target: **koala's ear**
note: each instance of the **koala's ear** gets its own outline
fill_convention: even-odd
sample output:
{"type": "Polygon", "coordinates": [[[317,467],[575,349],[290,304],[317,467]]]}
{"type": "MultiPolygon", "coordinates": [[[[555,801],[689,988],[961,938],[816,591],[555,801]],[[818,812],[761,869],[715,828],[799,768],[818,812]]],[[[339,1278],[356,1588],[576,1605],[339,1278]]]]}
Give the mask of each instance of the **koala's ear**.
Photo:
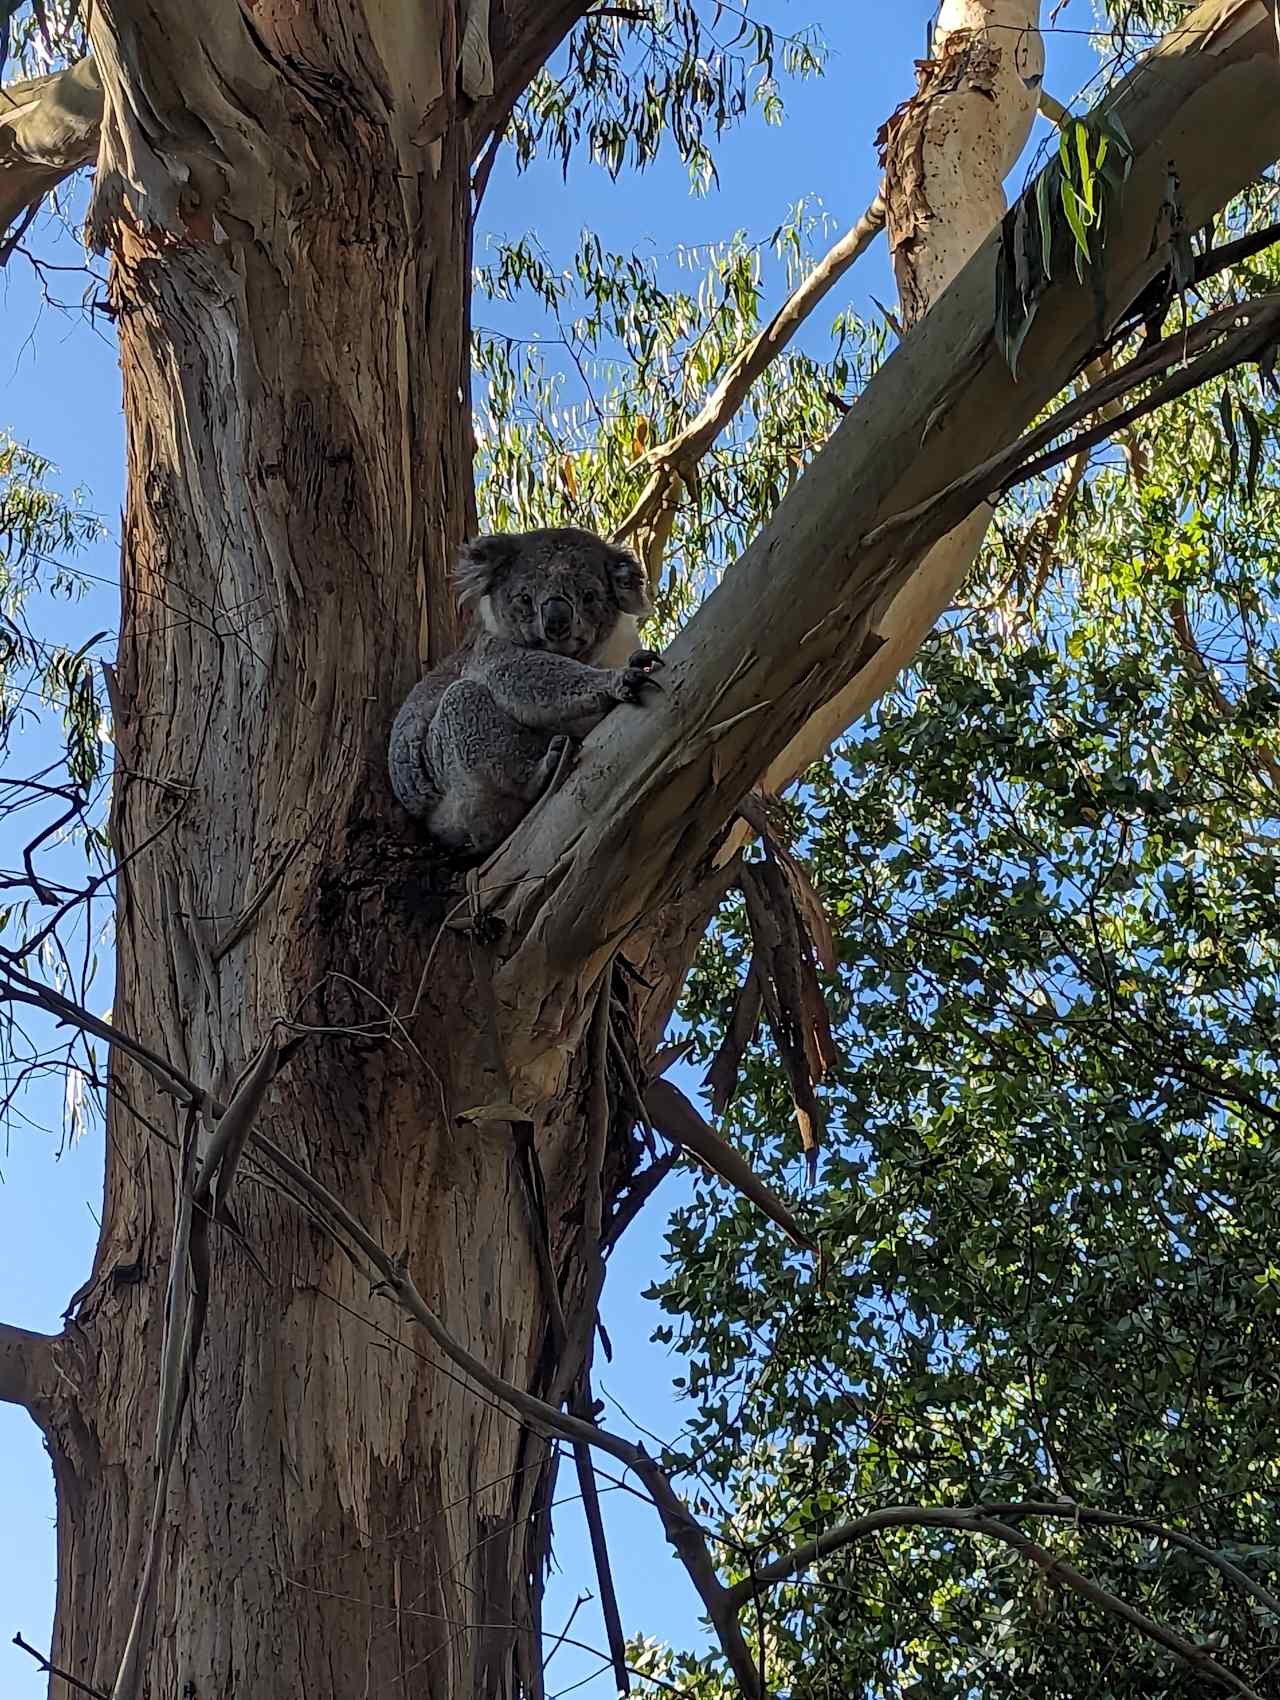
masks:
{"type": "Polygon", "coordinates": [[[646,573],[636,556],[627,550],[611,546],[607,560],[607,569],[618,604],[623,612],[642,616],[651,613],[646,573]]]}
{"type": "Polygon", "coordinates": [[[492,534],[478,537],[464,545],[454,571],[454,581],[458,604],[465,612],[471,612],[490,589],[501,570],[515,558],[520,548],[520,538],[507,534],[492,534]]]}

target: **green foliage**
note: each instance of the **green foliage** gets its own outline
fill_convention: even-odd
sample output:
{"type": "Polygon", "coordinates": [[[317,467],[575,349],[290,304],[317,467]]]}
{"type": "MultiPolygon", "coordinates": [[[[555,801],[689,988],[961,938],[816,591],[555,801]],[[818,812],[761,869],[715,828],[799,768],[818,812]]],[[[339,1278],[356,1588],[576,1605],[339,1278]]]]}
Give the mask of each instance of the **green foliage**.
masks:
{"type": "MultiPolygon", "coordinates": [[[[66,562],[102,532],[97,520],[50,488],[50,463],[6,437],[0,437],[0,811],[8,834],[7,866],[0,870],[0,945],[9,964],[84,999],[98,972],[98,929],[91,903],[109,853],[104,821],[107,747],[92,650],[103,633],[75,645],[39,634],[67,632],[69,606],[84,598],[89,580],[66,562]]],[[[21,1094],[27,1083],[52,1073],[63,1081],[64,1129],[76,1135],[88,1124],[87,1084],[99,1075],[94,1047],[75,1031],[60,1031],[40,1015],[22,1023],[24,1011],[5,1005],[0,1116],[25,1120],[21,1094]]]]}
{"type": "Polygon", "coordinates": [[[1118,120],[1091,116],[1087,119],[1067,118],[1060,128],[1057,152],[1013,206],[1004,224],[997,274],[996,333],[1012,373],[1016,378],[1019,353],[1033,322],[1040,299],[1054,276],[1055,255],[1069,240],[1078,278],[1099,264],[1107,219],[1120,197],[1132,164],[1132,148],[1118,120]]]}
{"type": "MultiPolygon", "coordinates": [[[[619,527],[646,481],[648,452],[689,423],[741,345],[760,328],[762,302],[792,287],[810,261],[810,249],[830,239],[827,222],[802,204],[762,243],[738,235],[728,242],[681,250],[663,260],[606,251],[596,236],[585,232],[569,265],[558,270],[532,239],[502,244],[479,274],[476,336],[478,473],[484,522],[498,529],[573,522],[609,534],[619,527]],[[483,299],[515,309],[536,334],[516,340],[487,324],[483,299]]],[[[719,573],[737,557],[837,422],[844,394],[859,387],[883,351],[883,335],[841,311],[820,356],[795,347],[770,367],[688,488],[676,521],[658,612],[664,633],[696,605],[719,573]]]]}
{"type": "Polygon", "coordinates": [[[716,177],[711,143],[754,108],[770,123],[780,123],[784,110],[777,76],[806,77],[820,73],[825,59],[819,35],[812,29],[784,36],[751,15],[751,0],[743,0],[743,7],[700,6],[693,0],[658,0],[635,8],[633,17],[587,15],[571,36],[562,60],[540,72],[518,105],[510,128],[519,166],[541,157],[558,161],[566,173],[581,152],[617,177],[626,165],[638,171],[653,163],[665,141],[673,143],[696,188],[705,187],[716,177]]]}
{"type": "Polygon", "coordinates": [[[101,633],[74,651],[36,635],[28,618],[29,604],[36,596],[64,604],[85,594],[86,580],[66,564],[69,556],[101,533],[98,522],[48,488],[49,462],[8,438],[0,437],[0,747],[7,751],[16,735],[29,728],[42,709],[53,708],[60,717],[64,742],[63,761],[72,785],[84,791],[93,784],[102,769],[101,713],[88,651],[101,633]]]}
{"type": "MultiPolygon", "coordinates": [[[[1187,1530],[1274,1593],[1280,1580],[1280,1387],[1273,1364],[1280,1303],[1275,1207],[1280,1168],[1280,767],[1280,487],[1274,469],[1280,409],[1262,384],[1242,375],[1161,415],[1078,486],[1053,552],[1058,565],[1028,623],[1025,556],[1036,551],[1057,486],[1027,492],[1001,526],[959,612],[864,729],[812,775],[798,819],[843,952],[831,995],[844,1062],[827,1095],[831,1142],[817,1194],[797,1196],[799,1147],[780,1070],[763,1039],[750,1052],[729,1132],[763,1174],[821,1227],[830,1266],[819,1284],[774,1232],[705,1181],[673,1223],[662,1297],[694,1410],[683,1464],[733,1509],[724,1552],[769,1554],[879,1506],[1073,1500],[1187,1530]]],[[[819,1564],[776,1598],[766,1640],[771,1683],[788,1695],[1193,1696],[1205,1679],[1056,1588],[1000,1544],[964,1533],[895,1528],[819,1564]]],[[[1194,1557],[1151,1536],[1063,1520],[1026,1529],[1116,1595],[1209,1648],[1265,1693],[1280,1624],[1194,1557]]],[[[741,915],[730,909],[704,952],[682,1010],[708,1062],[750,953],[741,915]]]]}

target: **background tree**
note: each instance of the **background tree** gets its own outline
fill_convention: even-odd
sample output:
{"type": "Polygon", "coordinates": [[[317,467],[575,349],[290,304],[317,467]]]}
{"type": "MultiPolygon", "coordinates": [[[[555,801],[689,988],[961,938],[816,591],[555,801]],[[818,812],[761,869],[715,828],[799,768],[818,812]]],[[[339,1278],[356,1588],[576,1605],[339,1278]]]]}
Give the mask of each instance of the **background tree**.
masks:
{"type": "MultiPolygon", "coordinates": [[[[918,98],[886,133],[886,193],[758,336],[751,252],[714,254],[714,294],[681,299],[633,261],[584,246],[570,287],[530,251],[507,250],[487,287],[535,290],[578,347],[621,361],[606,407],[564,428],[539,372],[480,337],[490,405],[476,432],[494,524],[571,515],[636,538],[662,584],[668,632],[697,599],[706,564],[734,567],[672,645],[670,697],[648,717],[619,717],[466,895],[404,838],[380,779],[387,722],[415,667],[455,639],[444,568],[473,516],[468,388],[470,223],[498,140],[644,160],[668,131],[700,172],[717,121],[744,98],[740,61],[707,62],[695,8],[626,17],[507,5],[218,16],[95,7],[92,63],[21,88],[1,132],[15,218],[97,142],[92,232],[111,249],[131,451],[120,656],[111,679],[117,992],[107,1028],[39,952],[100,886],[63,895],[24,869],[41,916],[18,915],[4,993],[113,1044],[106,1213],[94,1276],[57,1341],[4,1336],[4,1385],[46,1428],[60,1489],[61,1580],[55,1662],[105,1692],[421,1682],[439,1693],[533,1693],[553,1435],[631,1470],[701,1590],[734,1682],[749,1693],[1056,1680],[1073,1618],[1047,1612],[1028,1575],[1115,1615],[1193,1673],[1261,1692],[1275,1639],[1263,1369],[1244,1301],[1266,1308],[1267,1057],[1268,889],[1238,858],[1267,827],[1271,703],[1265,574],[1227,522],[1266,527],[1266,413],[1250,388],[1219,389],[1216,463],[1202,400],[1126,442],[1125,474],[1085,475],[1096,432],[1269,351],[1277,320],[1256,230],[1210,261],[1187,233],[1218,220],[1217,248],[1265,203],[1234,199],[1280,151],[1273,10],[1243,3],[1201,6],[1121,92],[1107,128],[1065,128],[1060,166],[1000,234],[986,234],[1039,93],[1033,6],[945,7],[918,98]],[[756,1215],[682,1223],[672,1284],[707,1424],[697,1470],[735,1495],[724,1524],[674,1494],[670,1470],[592,1425],[588,1370],[603,1256],[662,1167],[633,1130],[647,1115],[678,1139],[689,1107],[644,1084],[684,973],[713,909],[742,883],[755,966],[731,1029],[749,1037],[757,988],[807,1144],[823,1120],[813,1076],[826,1070],[839,1132],[800,1237],[824,1230],[823,1280],[800,1286],[774,1224],[741,1278],[756,1215]],[[966,574],[997,494],[1068,431],[1064,472],[1005,527],[975,577],[969,618],[948,628],[875,732],[811,778],[797,826],[823,876],[840,948],[765,814],[765,860],[734,861],[746,791],[791,778],[891,677],[966,574]],[[779,349],[884,217],[911,321],[946,290],[897,354],[847,322],[826,366],[779,349]],[[1229,1475],[1238,1551],[1210,1521],[1187,1430],[1229,1475]],[[991,150],[962,150],[970,226],[929,197],[976,112],[991,150]],[[1162,1566],[1131,1605],[1133,1532],[1197,1560],[1193,1573],[1162,1566]],[[383,1639],[334,1606],[344,1597],[410,1602],[383,1639]],[[1219,678],[1203,625],[1226,601],[1237,613],[1231,677],[1219,678]],[[1174,306],[1180,337],[1135,356],[1119,333],[1174,306]],[[1088,366],[1094,393],[1023,441],[1018,433],[1088,366]],[[1142,618],[1162,577],[1177,684],[1142,618]],[[1068,525],[1082,546],[1078,587],[1054,578],[1068,525]],[[1212,851],[1211,896],[1174,862],[1212,851]],[[1091,1286],[1094,1247],[1134,1285],[1091,1286]],[[1230,308],[1175,298],[1199,274],[1230,308]],[[828,1037],[809,951],[830,964],[828,1037]],[[320,1564],[326,1591],[299,1595],[284,1580],[320,1564]],[[399,1348],[369,1360],[369,1317],[399,1348]],[[1066,1521],[1052,1552],[1031,1516],[1066,1521]],[[541,68],[575,23],[558,75],[541,68]]],[[[745,947],[734,910],[693,979],[686,1016],[707,1051],[745,947]]],[[[1153,1653],[1130,1636],[1098,1644],[1095,1684],[1149,1683],[1153,1653]]],[[[766,1061],[740,1047],[757,1142],[785,1107],[766,1061]]],[[[678,1676],[690,1693],[720,1682],[716,1665],[678,1676]]]]}

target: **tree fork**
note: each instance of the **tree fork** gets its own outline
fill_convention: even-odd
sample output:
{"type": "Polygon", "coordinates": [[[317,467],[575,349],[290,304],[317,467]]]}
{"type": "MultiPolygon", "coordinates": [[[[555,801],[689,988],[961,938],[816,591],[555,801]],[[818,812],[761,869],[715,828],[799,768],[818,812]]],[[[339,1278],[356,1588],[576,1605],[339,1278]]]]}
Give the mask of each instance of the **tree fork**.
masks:
{"type": "MultiPolygon", "coordinates": [[[[557,1048],[579,1032],[601,964],[625,938],[697,873],[726,837],[739,799],[812,731],[814,709],[836,701],[841,715],[867,707],[869,680],[883,684],[910,654],[882,641],[874,627],[881,611],[900,596],[914,602],[912,650],[954,594],[951,554],[931,547],[962,524],[985,525],[969,491],[937,504],[905,553],[885,531],[870,547],[864,541],[888,520],[931,499],[987,457],[1008,447],[1088,358],[1098,336],[1095,289],[1062,266],[1040,304],[1015,382],[993,339],[996,229],[880,370],[762,532],[666,651],[665,694],[642,713],[613,715],[592,735],[570,780],[498,852],[484,871],[507,927],[497,985],[512,1062],[533,1098],[555,1090],[557,1048]]],[[[1189,226],[1200,227],[1280,154],[1280,77],[1274,5],[1209,0],[1124,80],[1105,108],[1120,118],[1134,146],[1133,170],[1098,264],[1108,317],[1116,322],[1166,261],[1152,241],[1171,158],[1177,163],[1189,226]]]]}

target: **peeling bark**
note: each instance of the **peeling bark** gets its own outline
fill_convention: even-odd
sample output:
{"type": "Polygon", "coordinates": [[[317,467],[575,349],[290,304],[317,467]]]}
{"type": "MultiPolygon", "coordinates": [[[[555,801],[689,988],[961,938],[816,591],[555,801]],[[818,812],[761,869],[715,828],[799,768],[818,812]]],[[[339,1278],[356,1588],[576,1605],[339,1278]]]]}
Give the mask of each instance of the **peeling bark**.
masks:
{"type": "Polygon", "coordinates": [[[1040,0],[944,0],[934,27],[932,56],[917,63],[917,92],[889,118],[877,139],[885,170],[887,227],[904,325],[913,325],[945,289],[1007,210],[1003,183],[1023,150],[1036,113],[1044,67],[1044,49],[1039,27],[1040,0]]]}
{"type": "MultiPolygon", "coordinates": [[[[430,1303],[481,1360],[534,1391],[554,1375],[534,1233],[544,1236],[568,1304],[583,1283],[580,1152],[586,1115],[576,1077],[536,1117],[546,1221],[531,1225],[509,1128],[456,1123],[463,1109],[504,1096],[487,1030],[484,952],[451,932],[439,944],[417,1013],[391,1044],[367,1032],[389,1009],[410,1010],[443,917],[458,903],[405,833],[384,781],[387,728],[421,663],[456,640],[446,567],[474,518],[469,417],[468,267],[473,103],[461,92],[455,7],[259,8],[151,8],[95,5],[92,42],[107,94],[92,228],[112,252],[129,455],[116,704],[115,850],[132,860],[119,899],[114,1017],[222,1098],[278,1019],[320,1029],[270,1087],[259,1125],[349,1204],[381,1244],[406,1255],[430,1303]],[[413,140],[425,111],[444,98],[452,117],[428,145],[413,140]]],[[[409,1324],[356,1277],[334,1242],[246,1158],[233,1205],[251,1259],[214,1228],[210,1309],[168,1494],[141,1689],[169,1695],[410,1693],[498,1700],[538,1688],[540,1595],[548,1514],[547,1446],[423,1351],[409,1324]]],[[[160,1342],[180,1128],[175,1106],[118,1050],[113,1056],[103,1228],[90,1289],[69,1326],[66,1371],[49,1425],[59,1500],[59,1583],[53,1661],[85,1682],[111,1687],[139,1580],[150,1496],[160,1342]]],[[[612,1192],[632,1152],[611,1138],[604,1184],[612,1192]]]]}
{"type": "Polygon", "coordinates": [[[93,61],[87,58],[54,75],[12,82],[0,90],[0,259],[4,258],[3,238],[9,229],[77,168],[89,164],[96,155],[103,107],[101,84],[93,61]]]}

